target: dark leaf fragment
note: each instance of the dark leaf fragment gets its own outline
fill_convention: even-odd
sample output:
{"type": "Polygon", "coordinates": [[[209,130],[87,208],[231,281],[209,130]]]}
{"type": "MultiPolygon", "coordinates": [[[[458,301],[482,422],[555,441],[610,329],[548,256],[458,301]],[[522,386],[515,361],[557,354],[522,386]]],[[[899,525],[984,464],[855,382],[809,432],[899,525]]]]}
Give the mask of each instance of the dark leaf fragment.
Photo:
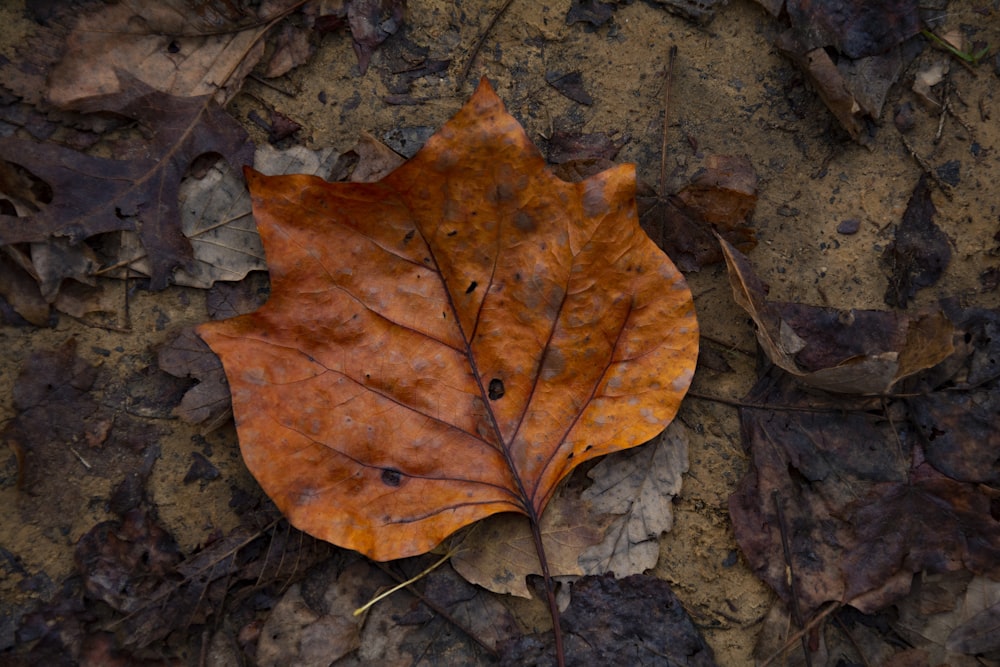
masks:
{"type": "Polygon", "coordinates": [[[604,160],[613,160],[627,139],[623,138],[617,141],[610,135],[606,133],[594,133],[588,134],[572,133],[560,130],[555,130],[548,142],[548,159],[551,164],[561,164],[574,160],[598,158],[604,160]]]}
{"type": "Polygon", "coordinates": [[[599,27],[611,19],[616,8],[615,4],[604,3],[597,0],[573,0],[570,8],[567,12],[566,21],[567,25],[571,25],[578,22],[585,22],[594,27],[599,27]]]}
{"type": "Polygon", "coordinates": [[[893,242],[888,245],[880,260],[889,272],[889,283],[884,299],[887,305],[905,309],[917,290],[936,284],[950,262],[951,254],[950,240],[933,221],[936,210],[931,199],[930,189],[926,175],[922,175],[915,188],[893,242]]]}
{"type": "MultiPolygon", "coordinates": [[[[619,580],[607,575],[600,577],[584,577],[574,582],[571,602],[562,619],[565,634],[566,664],[570,666],[605,665],[609,667],[639,665],[671,667],[684,666],[711,666],[716,664],[712,650],[705,642],[667,583],[652,576],[634,575],[619,580]]],[[[548,664],[552,651],[549,635],[527,635],[500,645],[503,665],[548,664]]]]}
{"type": "Polygon", "coordinates": [[[348,4],[347,17],[354,43],[354,49],[357,56],[361,75],[367,71],[371,57],[376,47],[402,27],[405,4],[405,0],[353,0],[348,4]]]}
{"type": "Polygon", "coordinates": [[[593,104],[593,98],[584,88],[582,72],[578,71],[563,73],[552,71],[548,71],[545,77],[547,82],[560,93],[572,100],[581,104],[589,106],[593,104]]]}
{"type": "Polygon", "coordinates": [[[147,513],[140,509],[128,511],[121,521],[108,521],[97,525],[79,539],[74,554],[77,569],[83,575],[87,596],[101,600],[118,611],[129,612],[138,608],[154,594],[166,575],[172,571],[181,558],[180,550],[172,536],[147,513]]]}
{"type": "Polygon", "coordinates": [[[880,116],[889,89],[918,50],[910,40],[921,28],[916,0],[897,0],[875,3],[858,0],[824,0],[820,2],[804,0],[757,0],[776,16],[784,3],[792,26],[777,41],[778,48],[798,65],[811,80],[823,101],[856,142],[866,145],[871,141],[872,121],[880,116]]]}

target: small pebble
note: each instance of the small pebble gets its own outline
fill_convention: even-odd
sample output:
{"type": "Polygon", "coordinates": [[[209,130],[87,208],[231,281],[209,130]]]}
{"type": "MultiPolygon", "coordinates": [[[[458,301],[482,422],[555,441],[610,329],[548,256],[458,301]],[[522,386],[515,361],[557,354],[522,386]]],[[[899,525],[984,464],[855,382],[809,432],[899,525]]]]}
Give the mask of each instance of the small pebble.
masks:
{"type": "Polygon", "coordinates": [[[838,224],[837,228],[837,232],[844,235],[851,235],[857,233],[860,227],[860,219],[845,219],[838,224]]]}
{"type": "Polygon", "coordinates": [[[907,102],[896,107],[894,117],[894,123],[897,129],[902,133],[910,132],[915,127],[914,107],[912,103],[907,102]]]}

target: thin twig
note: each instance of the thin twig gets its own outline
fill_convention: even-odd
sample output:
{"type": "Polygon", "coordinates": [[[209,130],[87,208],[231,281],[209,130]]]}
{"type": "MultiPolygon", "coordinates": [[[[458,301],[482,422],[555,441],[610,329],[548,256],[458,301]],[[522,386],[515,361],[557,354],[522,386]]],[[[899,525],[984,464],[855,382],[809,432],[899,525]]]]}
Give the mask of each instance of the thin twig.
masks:
{"type": "Polygon", "coordinates": [[[768,667],[780,657],[797,641],[809,632],[830,614],[838,609],[843,605],[839,602],[831,601],[824,610],[811,619],[807,625],[800,630],[788,637],[784,646],[766,660],[761,663],[759,667],[768,667]]]}
{"type": "MultiPolygon", "coordinates": [[[[775,489],[771,493],[777,515],[779,531],[786,568],[788,583],[790,588],[792,601],[791,610],[793,618],[797,626],[801,628],[805,625],[803,619],[800,603],[799,589],[790,542],[788,536],[786,520],[779,491],[775,489]]],[[[806,636],[802,635],[801,640],[803,654],[807,667],[812,667],[812,658],[806,636]]]]}
{"type": "MultiPolygon", "coordinates": [[[[491,655],[495,657],[499,657],[498,652],[473,633],[472,630],[466,627],[451,615],[442,607],[411,585],[406,585],[407,590],[420,600],[424,604],[433,611],[462,632],[491,655]]],[[[376,561],[372,561],[376,566],[397,582],[403,582],[403,578],[384,563],[376,561]]]]}
{"type": "Polygon", "coordinates": [[[485,41],[497,22],[513,2],[513,0],[506,0],[500,8],[493,16],[485,29],[477,39],[469,55],[466,63],[459,75],[457,81],[457,87],[461,87],[465,81],[474,62],[485,41]]]}
{"type": "Polygon", "coordinates": [[[408,587],[420,579],[424,577],[442,565],[450,559],[453,553],[449,551],[441,558],[418,574],[405,581],[401,582],[396,586],[385,591],[374,597],[365,604],[354,611],[352,615],[357,616],[362,614],[378,602],[399,590],[408,587]]]}
{"type": "Polygon", "coordinates": [[[679,48],[675,45],[671,45],[668,54],[668,60],[665,75],[663,102],[663,124],[661,142],[661,154],[659,180],[659,196],[664,198],[666,190],[666,160],[668,141],[668,133],[670,114],[670,102],[673,79],[674,64],[677,54],[679,48]]]}
{"type": "Polygon", "coordinates": [[[901,133],[900,137],[904,146],[921,168],[945,195],[948,199],[952,199],[952,188],[940,178],[936,172],[931,166],[916,150],[901,133]]]}

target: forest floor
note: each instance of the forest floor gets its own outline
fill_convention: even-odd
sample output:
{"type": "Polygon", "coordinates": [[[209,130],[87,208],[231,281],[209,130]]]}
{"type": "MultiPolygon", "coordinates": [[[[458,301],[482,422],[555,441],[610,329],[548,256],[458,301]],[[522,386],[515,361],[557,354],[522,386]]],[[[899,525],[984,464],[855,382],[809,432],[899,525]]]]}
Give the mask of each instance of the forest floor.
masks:
{"type": "MultiPolygon", "coordinates": [[[[367,132],[407,155],[458,110],[484,75],[544,154],[555,133],[608,133],[620,146],[614,161],[635,163],[639,179],[656,189],[679,190],[711,154],[746,158],[759,178],[752,222],[758,245],[747,255],[774,300],[846,309],[884,309],[888,278],[881,258],[924,170],[908,146],[949,186],[932,190],[937,224],[948,237],[952,260],[937,284],[917,292],[912,310],[952,297],[966,307],[998,308],[1000,141],[1000,69],[992,55],[1000,46],[1000,7],[973,0],[951,2],[936,33],[957,31],[991,46],[991,57],[972,68],[926,43],[892,87],[866,147],[852,141],[802,74],[773,44],[787,26],[753,1],[735,0],[717,8],[713,21],[700,26],[651,2],[619,5],[604,26],[566,22],[570,2],[516,2],[500,16],[475,56],[473,46],[500,4],[494,0],[410,0],[402,29],[375,50],[362,76],[347,30],[325,33],[306,62],[275,81],[249,78],[226,107],[260,146],[269,142],[257,119],[278,111],[302,127],[282,143],[345,153],[367,132]],[[915,74],[945,63],[951,112],[942,118],[911,90],[915,74]],[[398,92],[406,59],[449,61],[440,71],[410,81],[405,95],[398,92]],[[665,79],[671,47],[676,47],[666,124],[666,183],[660,183],[665,79]],[[578,71],[589,103],[573,100],[547,81],[578,71]],[[905,135],[893,121],[899,108],[904,115],[905,135]]],[[[171,377],[158,368],[157,351],[177,330],[206,321],[209,290],[175,286],[152,292],[142,280],[101,279],[116,305],[104,319],[53,315],[52,326],[0,325],[0,421],[16,418],[15,385],[33,354],[74,344],[73,353],[98,375],[90,409],[109,413],[106,429],[129,428],[116,442],[93,447],[81,433],[71,447],[0,451],[0,518],[2,648],[11,649],[27,610],[55,596],[75,574],[74,548],[97,525],[116,518],[114,493],[129,475],[142,474],[141,493],[182,554],[189,555],[247,525],[247,512],[263,512],[261,531],[273,530],[256,483],[242,463],[232,422],[209,433],[175,418],[172,412],[192,382],[171,377]]],[[[734,538],[728,498],[750,466],[742,442],[737,404],[757,380],[758,353],[753,324],[733,299],[725,264],[718,262],[687,273],[701,329],[702,347],[717,361],[699,369],[678,417],[689,433],[689,469],[673,505],[674,527],[660,538],[660,556],[652,574],[669,583],[722,665],[751,665],[753,648],[776,595],[750,570],[734,538]]],[[[0,54],[16,61],[19,46],[40,27],[12,2],[0,9],[0,54]]],[[[277,541],[308,563],[349,558],[311,546],[285,526],[277,541]]],[[[523,629],[544,628],[544,605],[503,597],[523,629]]],[[[243,617],[207,626],[237,635],[249,627],[243,617]]],[[[206,651],[183,645],[172,649],[191,665],[206,651]]]]}

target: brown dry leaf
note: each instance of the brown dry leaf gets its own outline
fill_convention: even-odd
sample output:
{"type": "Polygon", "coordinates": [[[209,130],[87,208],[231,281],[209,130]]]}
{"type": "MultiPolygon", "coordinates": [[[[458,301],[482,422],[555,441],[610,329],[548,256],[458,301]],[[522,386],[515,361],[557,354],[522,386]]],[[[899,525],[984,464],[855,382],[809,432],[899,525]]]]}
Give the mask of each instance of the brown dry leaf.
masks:
{"type": "Polygon", "coordinates": [[[656,566],[659,556],[659,538],[673,526],[672,501],[681,492],[682,474],[688,470],[688,440],[686,430],[679,422],[673,422],[663,433],[644,447],[608,456],[587,473],[594,483],[584,491],[582,499],[591,503],[593,512],[614,517],[605,531],[602,542],[583,551],[578,560],[586,574],[591,575],[613,572],[619,578],[644,572],[656,566]]]}
{"type": "Polygon", "coordinates": [[[901,380],[938,364],[953,353],[954,328],[944,313],[936,312],[914,316],[884,311],[840,310],[797,304],[767,302],[766,288],[756,275],[745,256],[720,238],[728,269],[734,300],[754,319],[758,341],[770,361],[808,385],[830,391],[854,394],[879,394],[887,392],[901,380]]]}
{"type": "Polygon", "coordinates": [[[258,312],[198,329],[226,366],[245,463],[292,523],[313,534],[381,560],[426,552],[461,527],[498,512],[522,513],[537,521],[558,483],[579,463],[643,443],[671,421],[690,382],[697,353],[697,328],[690,293],[673,265],[639,228],[634,210],[634,168],[622,165],[573,185],[547,173],[541,156],[484,80],[470,102],[411,160],[375,184],[331,184],[314,177],[248,175],[272,277],[272,299],[258,312]]]}
{"type": "Polygon", "coordinates": [[[264,51],[263,35],[271,26],[271,22],[299,4],[288,0],[271,15],[261,17],[248,3],[204,2],[192,0],[166,0],[152,4],[138,0],[124,0],[80,15],[65,41],[65,50],[61,59],[52,69],[48,78],[47,100],[59,108],[75,108],[96,98],[116,94],[130,86],[130,80],[137,80],[163,93],[180,97],[215,96],[217,103],[224,104],[240,89],[243,79],[256,65],[264,51]]]}
{"type": "Polygon", "coordinates": [[[683,271],[699,271],[703,266],[722,261],[723,257],[715,238],[717,234],[746,253],[756,247],[756,239],[750,223],[756,203],[758,178],[750,161],[744,157],[720,155],[707,155],[685,186],[676,194],[664,198],[656,195],[652,189],[640,196],[640,209],[644,224],[660,245],[683,271]]]}
{"type": "MultiPolygon", "coordinates": [[[[458,550],[450,560],[455,571],[468,581],[493,592],[528,598],[533,597],[526,580],[529,575],[541,575],[542,571],[527,517],[505,512],[490,518],[472,528],[469,535],[459,537],[458,550]]],[[[590,504],[569,493],[560,492],[550,502],[539,526],[546,555],[549,571],[552,576],[577,576],[586,574],[579,561],[580,555],[590,548],[600,544],[613,517],[596,513],[590,504]]]]}

